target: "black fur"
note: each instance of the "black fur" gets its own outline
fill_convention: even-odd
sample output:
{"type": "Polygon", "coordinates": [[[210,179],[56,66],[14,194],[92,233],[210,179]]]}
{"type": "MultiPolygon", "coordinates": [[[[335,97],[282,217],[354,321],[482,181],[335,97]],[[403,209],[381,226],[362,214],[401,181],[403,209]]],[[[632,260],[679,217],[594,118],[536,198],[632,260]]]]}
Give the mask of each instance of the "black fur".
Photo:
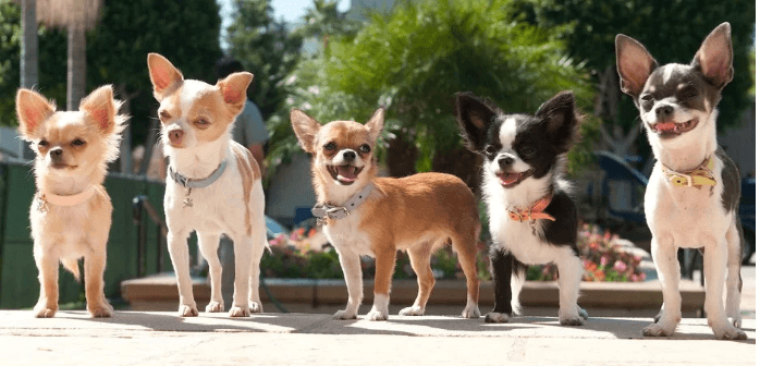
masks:
{"type": "MultiPolygon", "coordinates": [[[[497,244],[493,244],[490,248],[491,271],[495,293],[495,303],[493,313],[507,313],[510,317],[514,316],[514,310],[511,305],[512,294],[511,281],[511,276],[517,276],[524,275],[527,270],[527,266],[519,261],[512,255],[502,250],[497,244]]],[[[486,316],[486,322],[490,322],[489,318],[486,316]]]]}
{"type": "MultiPolygon", "coordinates": [[[[503,124],[509,119],[514,119],[516,130],[515,138],[508,150],[531,167],[533,178],[541,178],[552,173],[553,180],[549,188],[554,196],[545,211],[557,220],[539,222],[542,242],[553,245],[570,247],[575,255],[579,256],[577,245],[577,226],[578,220],[576,206],[569,194],[561,188],[557,182],[564,174],[565,156],[577,139],[577,129],[582,117],[577,113],[573,92],[562,92],[544,103],[533,116],[525,114],[506,114],[488,100],[481,99],[470,93],[457,93],[457,118],[465,140],[469,149],[483,156],[487,164],[492,163],[503,149],[500,133],[503,124]]],[[[494,313],[503,313],[511,317],[515,314],[511,304],[513,292],[510,277],[525,273],[527,266],[516,258],[512,253],[505,251],[501,243],[493,242],[490,249],[491,269],[495,293],[494,313]]],[[[487,316],[486,322],[496,321],[487,316]]],[[[502,170],[508,170],[509,166],[502,166],[502,170]]]]}
{"type": "Polygon", "coordinates": [[[737,218],[738,216],[738,209],[741,193],[740,173],[735,163],[730,159],[722,148],[718,147],[715,153],[716,157],[722,161],[724,165],[721,172],[721,176],[724,186],[721,197],[723,207],[729,215],[732,211],[737,211],[737,218]]]}
{"type": "Polygon", "coordinates": [[[580,256],[577,244],[577,238],[578,222],[576,205],[568,193],[560,190],[555,190],[552,201],[545,210],[545,212],[555,217],[556,221],[544,221],[544,235],[547,242],[554,245],[561,246],[570,246],[573,250],[576,256],[580,256]]]}

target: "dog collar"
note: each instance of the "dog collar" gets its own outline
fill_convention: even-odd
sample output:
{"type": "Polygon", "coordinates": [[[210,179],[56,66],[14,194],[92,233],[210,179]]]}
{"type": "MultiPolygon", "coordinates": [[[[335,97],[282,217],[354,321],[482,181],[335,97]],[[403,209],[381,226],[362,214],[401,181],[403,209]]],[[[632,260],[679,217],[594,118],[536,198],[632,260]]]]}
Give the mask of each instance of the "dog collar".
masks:
{"type": "Polygon", "coordinates": [[[201,188],[206,187],[210,185],[216,181],[221,176],[224,171],[226,167],[227,161],[223,160],[220,164],[215,171],[214,171],[207,177],[203,179],[192,179],[188,178],[169,167],[169,171],[170,175],[175,182],[181,185],[186,188],[201,188]]]}
{"type": "Polygon", "coordinates": [[[44,212],[48,210],[48,204],[58,206],[69,207],[81,204],[89,200],[94,195],[96,191],[94,186],[89,186],[85,190],[77,194],[73,195],[64,196],[51,193],[43,193],[38,191],[36,195],[38,202],[37,208],[40,212],[44,212]]]}
{"type": "Polygon", "coordinates": [[[557,220],[552,216],[544,212],[543,212],[550,203],[552,199],[553,195],[550,193],[540,199],[529,208],[521,208],[513,207],[508,210],[510,219],[520,222],[528,221],[531,222],[544,219],[552,221],[557,220]]]}
{"type": "Polygon", "coordinates": [[[311,211],[313,215],[322,221],[328,218],[338,220],[347,217],[349,213],[357,208],[360,204],[366,200],[374,188],[373,184],[370,183],[348,200],[344,206],[334,206],[327,204],[319,204],[314,206],[311,211]]]}
{"type": "Polygon", "coordinates": [[[714,160],[712,156],[709,156],[698,168],[684,172],[680,172],[669,169],[662,164],[662,170],[665,175],[666,180],[677,187],[708,186],[713,186],[717,184],[712,170],[714,166],[714,160]]]}

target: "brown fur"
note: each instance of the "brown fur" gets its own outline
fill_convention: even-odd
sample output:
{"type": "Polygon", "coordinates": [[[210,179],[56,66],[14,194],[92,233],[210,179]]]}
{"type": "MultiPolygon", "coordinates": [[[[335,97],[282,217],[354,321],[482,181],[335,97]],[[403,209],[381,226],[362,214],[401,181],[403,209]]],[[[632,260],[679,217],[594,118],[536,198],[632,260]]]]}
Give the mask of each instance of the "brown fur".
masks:
{"type": "MultiPolygon", "coordinates": [[[[418,277],[419,290],[416,304],[424,308],[435,282],[430,265],[430,255],[443,244],[453,244],[467,280],[469,298],[477,304],[479,284],[476,265],[476,247],[481,227],[478,212],[476,198],[463,181],[452,175],[437,173],[422,173],[399,179],[378,177],[373,152],[361,152],[360,147],[367,143],[373,150],[383,123],[383,112],[379,109],[366,125],[350,121],[334,121],[323,126],[301,111],[293,110],[290,115],[293,127],[304,150],[315,154],[312,164],[313,181],[320,204],[340,205],[352,195],[336,198],[334,193],[342,187],[334,180],[327,168],[340,150],[351,149],[357,153],[356,160],[365,163],[355,182],[345,187],[354,186],[353,192],[357,192],[368,183],[375,184],[376,190],[359,208],[362,220],[357,227],[371,239],[370,249],[376,259],[375,294],[389,294],[397,250],[406,250],[409,254],[413,269],[418,277]]],[[[337,225],[336,220],[327,220],[326,225],[337,225]]]]}
{"type": "MultiPolygon", "coordinates": [[[[251,190],[253,186],[253,182],[261,178],[260,170],[257,163],[249,150],[236,142],[232,142],[231,144],[238,168],[243,179],[242,181],[244,196],[244,202],[249,202],[250,198],[251,190]]],[[[250,236],[252,231],[250,209],[249,205],[246,205],[245,214],[246,233],[250,236]]]]}

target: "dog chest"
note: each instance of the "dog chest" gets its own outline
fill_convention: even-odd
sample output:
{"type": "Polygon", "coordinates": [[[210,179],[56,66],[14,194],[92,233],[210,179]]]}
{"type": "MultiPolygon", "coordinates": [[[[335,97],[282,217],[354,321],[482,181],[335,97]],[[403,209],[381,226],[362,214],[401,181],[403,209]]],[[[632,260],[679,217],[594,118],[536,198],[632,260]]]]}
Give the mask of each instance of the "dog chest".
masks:
{"type": "Polygon", "coordinates": [[[358,210],[343,219],[335,220],[329,225],[323,226],[323,231],[333,246],[339,251],[348,250],[357,254],[362,255],[374,256],[371,246],[371,241],[366,234],[360,227],[361,218],[358,210]]]}
{"type": "Polygon", "coordinates": [[[726,232],[733,222],[733,214],[726,212],[721,203],[721,196],[723,185],[719,177],[715,186],[688,187],[676,187],[665,181],[658,171],[654,171],[645,194],[645,210],[648,223],[654,235],[671,235],[675,240],[677,245],[683,247],[701,247],[720,237],[724,237],[726,232]]]}

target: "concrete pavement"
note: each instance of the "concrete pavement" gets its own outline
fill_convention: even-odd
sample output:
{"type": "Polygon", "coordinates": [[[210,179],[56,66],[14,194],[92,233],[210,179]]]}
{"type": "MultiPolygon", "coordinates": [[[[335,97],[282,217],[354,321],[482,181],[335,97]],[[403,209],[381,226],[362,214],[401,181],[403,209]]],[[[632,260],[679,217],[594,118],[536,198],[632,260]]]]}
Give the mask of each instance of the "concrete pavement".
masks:
{"type": "Polygon", "coordinates": [[[405,317],[393,316],[387,322],[371,322],[366,320],[338,321],[325,314],[264,314],[245,319],[231,319],[222,314],[203,314],[196,318],[177,318],[174,313],[118,311],[113,319],[89,319],[83,311],[61,311],[52,319],[36,319],[27,311],[0,311],[0,365],[186,365],[295,365],[314,364],[337,365],[384,365],[395,363],[402,365],[495,364],[541,365],[553,364],[588,365],[608,365],[755,364],[756,336],[755,319],[745,319],[743,327],[750,339],[742,342],[715,341],[705,319],[684,319],[674,337],[666,339],[644,339],[640,332],[652,320],[640,318],[591,318],[584,327],[560,327],[555,317],[524,317],[507,324],[485,324],[482,318],[478,320],[444,316],[405,317]]]}

